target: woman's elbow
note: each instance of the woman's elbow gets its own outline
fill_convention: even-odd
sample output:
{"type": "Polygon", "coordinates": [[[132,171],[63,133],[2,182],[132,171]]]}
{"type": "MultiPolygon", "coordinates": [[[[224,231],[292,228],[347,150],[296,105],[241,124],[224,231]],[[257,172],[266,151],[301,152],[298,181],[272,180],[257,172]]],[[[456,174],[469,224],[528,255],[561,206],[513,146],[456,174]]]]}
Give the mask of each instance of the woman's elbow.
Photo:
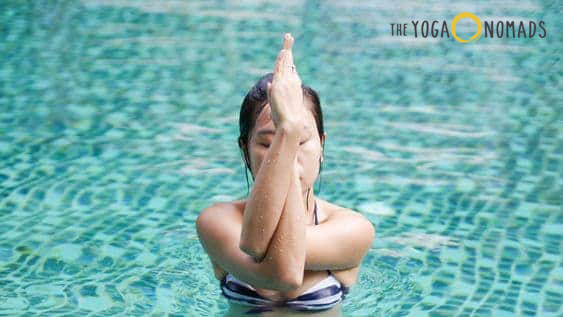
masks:
{"type": "Polygon", "coordinates": [[[295,290],[299,288],[303,285],[303,282],[304,272],[300,272],[302,273],[287,273],[281,278],[280,279],[280,287],[279,291],[281,291],[286,292],[295,290]]]}
{"type": "Polygon", "coordinates": [[[284,283],[290,290],[294,290],[302,286],[304,278],[304,262],[301,266],[296,262],[289,265],[284,266],[280,273],[284,283]]]}
{"type": "Polygon", "coordinates": [[[240,250],[253,258],[254,261],[258,263],[262,261],[264,259],[266,252],[262,251],[257,248],[241,242],[239,245],[240,250]]]}

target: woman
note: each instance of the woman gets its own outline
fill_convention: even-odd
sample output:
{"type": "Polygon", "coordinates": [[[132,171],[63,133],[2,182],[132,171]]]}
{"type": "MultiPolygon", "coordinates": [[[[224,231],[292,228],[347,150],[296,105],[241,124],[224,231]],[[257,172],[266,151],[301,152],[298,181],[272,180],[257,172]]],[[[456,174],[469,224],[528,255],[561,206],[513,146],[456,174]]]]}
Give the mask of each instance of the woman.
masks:
{"type": "Polygon", "coordinates": [[[311,311],[336,312],[344,296],[357,278],[361,261],[372,243],[375,234],[372,224],[360,214],[315,197],[312,189],[321,167],[325,138],[319,98],[314,90],[302,84],[294,65],[292,53],[293,39],[290,34],[285,34],[283,46],[275,62],[274,72],[263,77],[247,95],[241,107],[239,144],[246,164],[255,180],[247,200],[212,204],[199,215],[196,224],[200,241],[211,259],[216,278],[220,280],[223,295],[230,300],[232,308],[241,314],[270,311],[311,311]]]}

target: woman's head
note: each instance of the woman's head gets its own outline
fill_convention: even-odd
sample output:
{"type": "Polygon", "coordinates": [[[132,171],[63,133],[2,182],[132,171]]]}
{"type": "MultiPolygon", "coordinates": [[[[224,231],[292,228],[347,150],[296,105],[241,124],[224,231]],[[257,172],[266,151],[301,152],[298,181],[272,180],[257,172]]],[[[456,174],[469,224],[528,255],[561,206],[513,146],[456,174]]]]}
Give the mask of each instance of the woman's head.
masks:
{"type": "MultiPolygon", "coordinates": [[[[272,81],[273,73],[268,73],[258,80],[245,97],[241,107],[239,121],[240,134],[238,141],[246,166],[254,179],[267,152],[269,146],[272,142],[274,134],[265,131],[274,131],[275,127],[271,117],[271,111],[266,92],[267,83],[272,81]]],[[[323,157],[323,152],[325,137],[321,107],[318,95],[312,88],[302,85],[305,106],[308,110],[304,119],[305,128],[300,137],[300,144],[297,153],[302,189],[306,190],[313,185],[319,173],[323,157]]]]}

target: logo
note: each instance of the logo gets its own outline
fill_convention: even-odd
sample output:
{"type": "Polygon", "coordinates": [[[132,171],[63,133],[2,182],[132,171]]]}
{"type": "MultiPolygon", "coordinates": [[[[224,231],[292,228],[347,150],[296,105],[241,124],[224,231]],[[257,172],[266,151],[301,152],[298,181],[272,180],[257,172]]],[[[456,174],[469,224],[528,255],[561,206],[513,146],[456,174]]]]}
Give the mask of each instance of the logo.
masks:
{"type": "Polygon", "coordinates": [[[482,24],[479,18],[473,14],[469,12],[464,12],[459,14],[455,17],[451,23],[452,34],[455,39],[460,42],[464,43],[477,41],[481,35],[482,31],[482,24]],[[458,21],[464,18],[468,18],[473,20],[477,25],[477,32],[469,39],[471,40],[466,40],[459,38],[456,34],[455,28],[458,21]]]}
{"type": "MultiPolygon", "coordinates": [[[[541,21],[538,23],[530,20],[527,26],[523,21],[519,21],[517,35],[516,32],[515,21],[484,21],[484,25],[478,17],[472,13],[468,12],[463,12],[454,17],[450,24],[451,33],[458,42],[465,43],[472,43],[477,41],[483,33],[485,38],[501,38],[510,38],[512,34],[512,38],[533,38],[538,30],[538,37],[545,38],[547,33],[544,27],[545,22],[541,21]],[[456,27],[459,21],[465,18],[471,19],[476,24],[477,28],[475,34],[468,39],[464,39],[459,37],[456,32],[456,27]],[[544,31],[539,33],[538,25],[544,31]]],[[[441,38],[445,37],[449,38],[450,36],[448,25],[446,21],[442,21],[440,31],[435,25],[440,25],[440,21],[432,21],[432,24],[428,21],[411,21],[414,29],[414,37],[416,38],[420,35],[424,38],[430,37],[437,38],[439,34],[441,38]]],[[[407,36],[408,23],[391,23],[391,36],[407,36]]]]}

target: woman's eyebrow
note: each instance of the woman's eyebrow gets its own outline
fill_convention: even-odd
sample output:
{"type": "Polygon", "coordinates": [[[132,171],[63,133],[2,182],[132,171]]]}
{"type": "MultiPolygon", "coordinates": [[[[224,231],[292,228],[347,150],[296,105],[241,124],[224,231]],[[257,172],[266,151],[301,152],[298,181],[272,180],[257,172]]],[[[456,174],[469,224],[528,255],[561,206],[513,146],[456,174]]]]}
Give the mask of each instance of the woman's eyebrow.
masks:
{"type": "Polygon", "coordinates": [[[275,131],[271,129],[265,129],[261,130],[257,133],[258,135],[271,134],[275,134],[275,131]]]}

